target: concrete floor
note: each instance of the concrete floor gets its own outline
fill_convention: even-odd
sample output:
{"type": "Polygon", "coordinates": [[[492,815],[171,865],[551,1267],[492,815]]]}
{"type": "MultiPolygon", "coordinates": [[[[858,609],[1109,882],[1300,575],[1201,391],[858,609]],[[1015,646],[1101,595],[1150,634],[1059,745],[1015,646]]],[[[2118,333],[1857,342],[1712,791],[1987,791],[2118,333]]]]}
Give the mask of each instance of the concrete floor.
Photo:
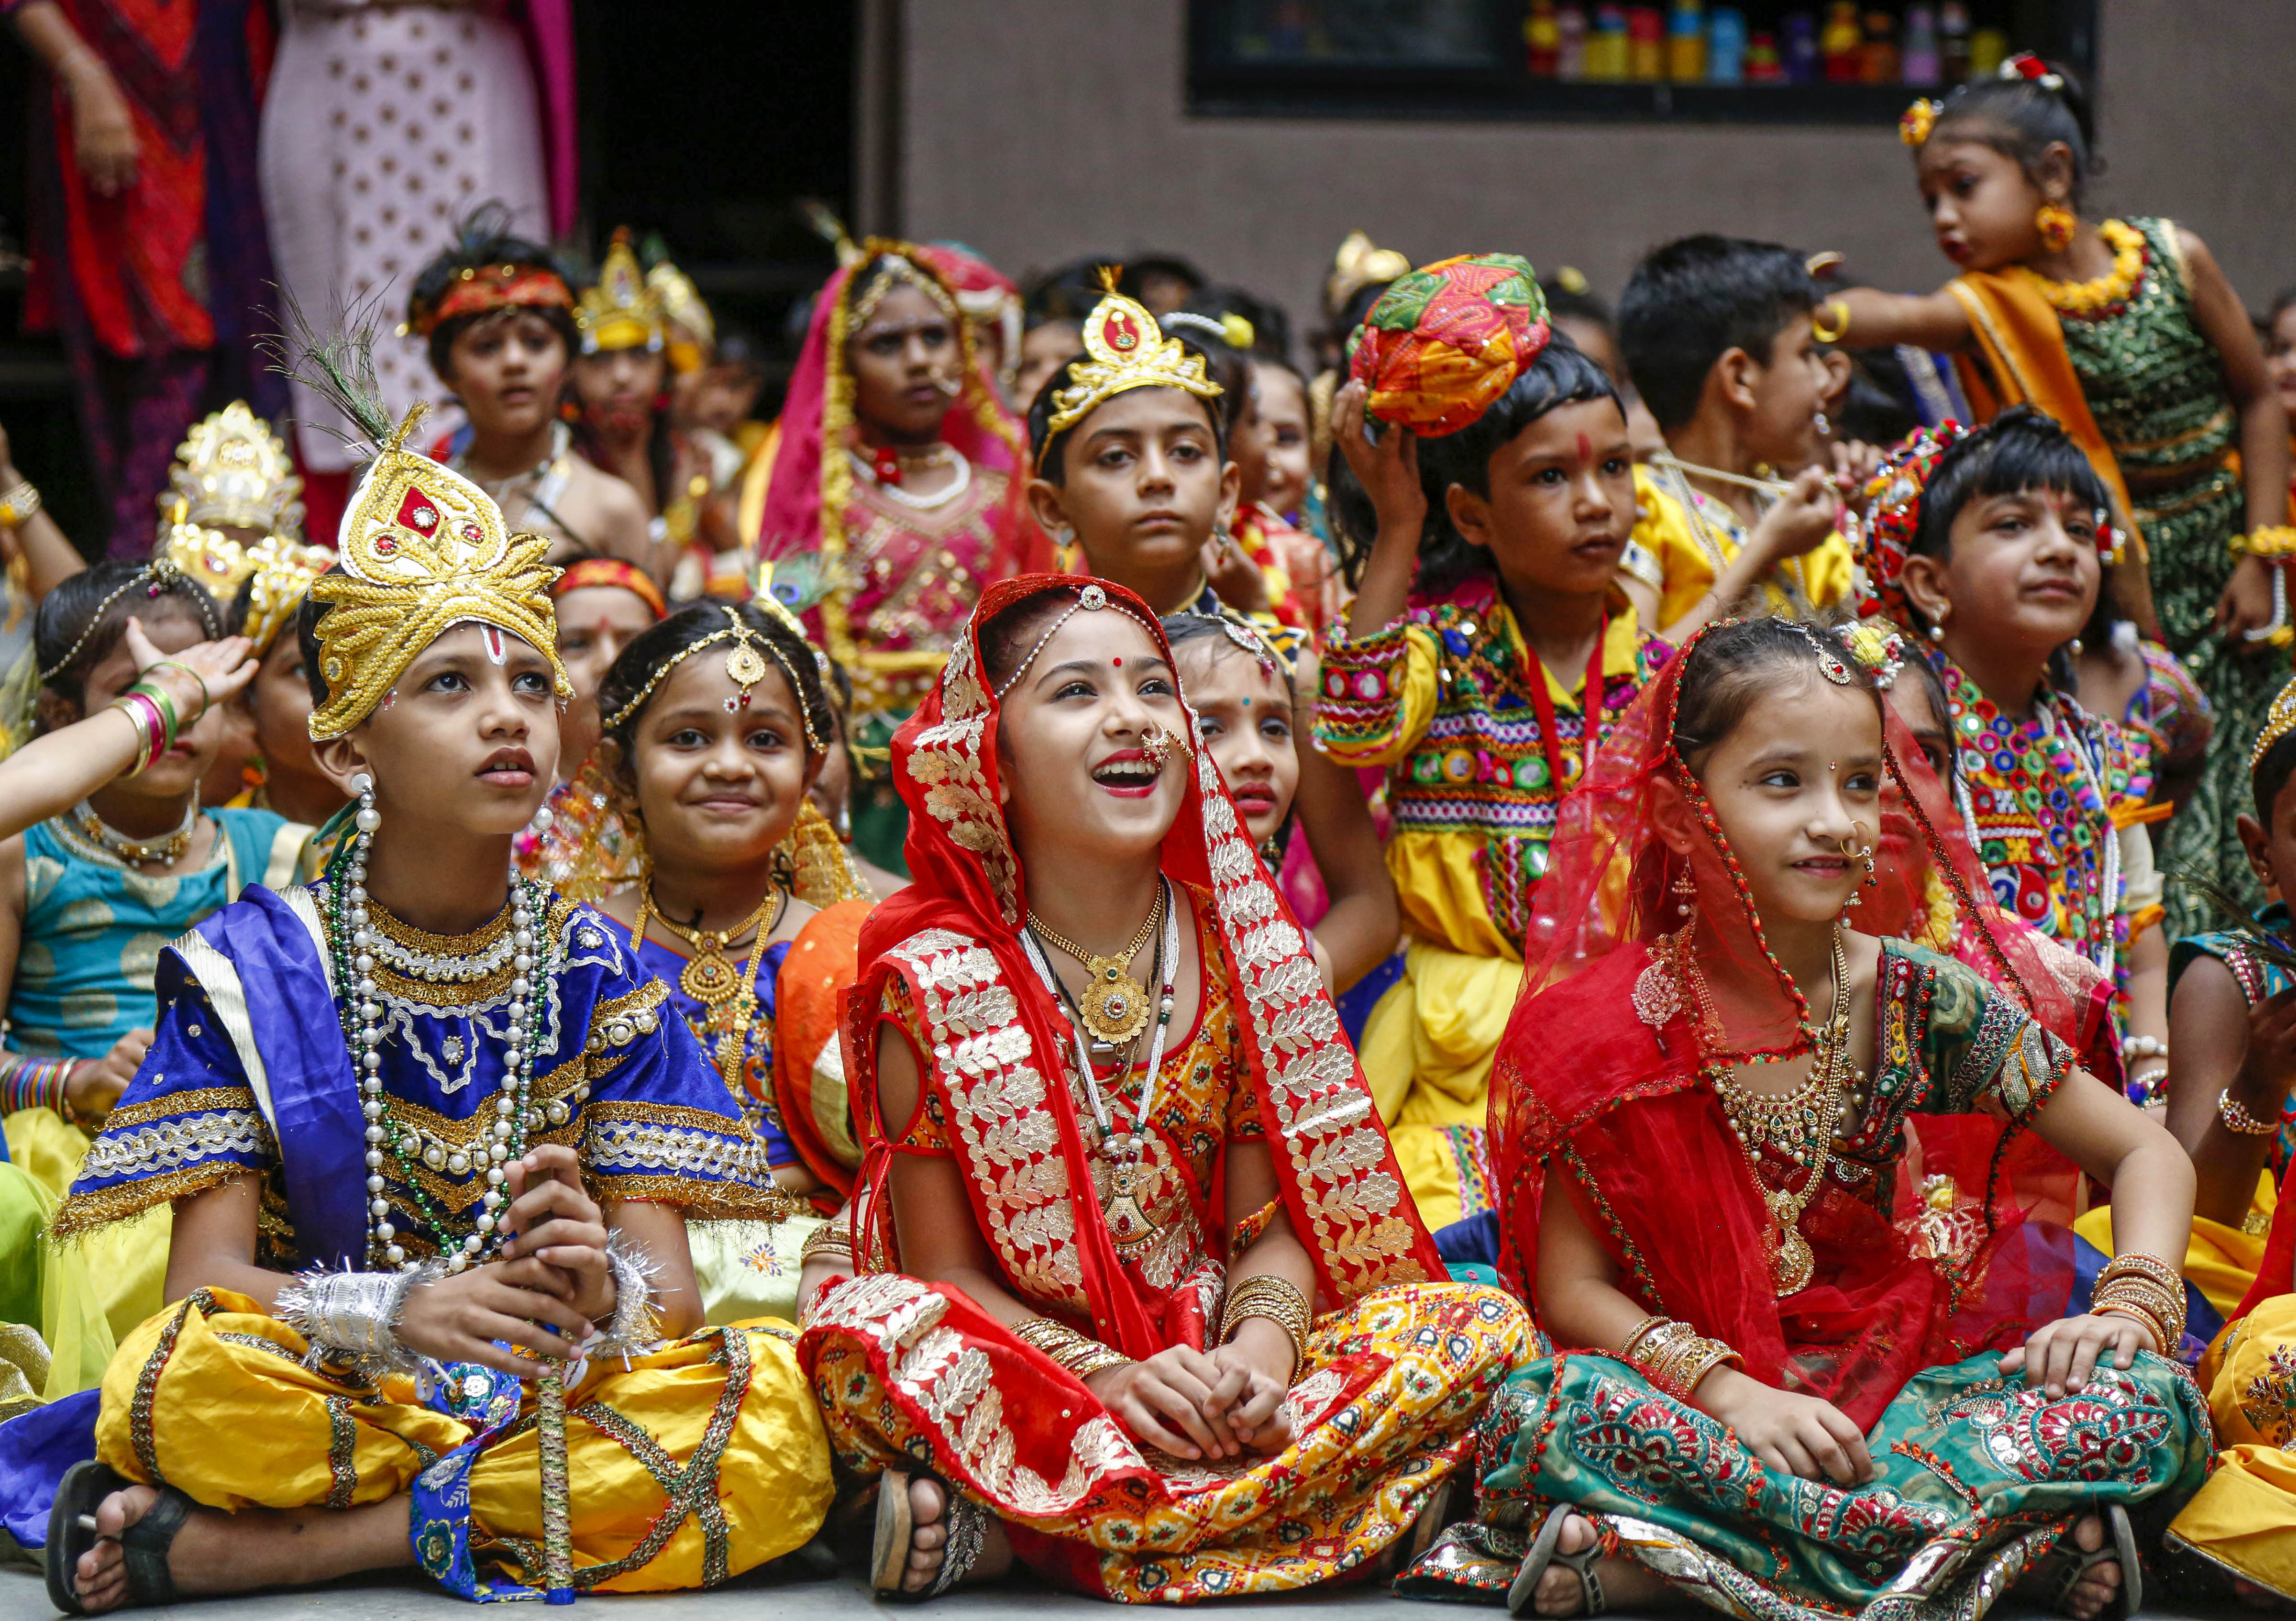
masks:
{"type": "MultiPolygon", "coordinates": [[[[962,1621],[1014,1615],[1109,1617],[1112,1608],[1022,1580],[944,1597],[924,1610],[880,1609],[861,1581],[740,1583],[711,1592],[649,1596],[611,1595],[580,1600],[576,1609],[610,1609],[628,1621],[796,1621],[903,1613],[962,1621]]],[[[186,1621],[218,1621],[224,1617],[258,1621],[400,1621],[400,1617],[466,1621],[496,1610],[480,1611],[418,1579],[381,1579],[266,1596],[199,1601],[160,1609],[124,1612],[140,1617],[183,1617],[186,1621]]],[[[1456,1610],[1395,1598],[1382,1591],[1258,1602],[1255,1609],[1275,1605],[1349,1621],[1442,1621],[1456,1610]]],[[[53,1615],[39,1577],[0,1570],[0,1621],[45,1621],[53,1615]]],[[[516,1613],[535,1616],[546,1613],[537,1609],[516,1613]]]]}
{"type": "MultiPolygon", "coordinates": [[[[252,1621],[398,1621],[402,1617],[472,1620],[477,1611],[412,1577],[402,1580],[371,1580],[297,1592],[205,1601],[132,1614],[158,1620],[214,1621],[224,1616],[252,1621]]],[[[581,1600],[582,1607],[608,1607],[632,1621],[797,1621],[897,1612],[878,1607],[859,1581],[806,1581],[775,1584],[745,1581],[711,1592],[639,1597],[606,1596],[581,1600]]],[[[955,1620],[1015,1615],[1109,1617],[1111,1608],[1017,1579],[1008,1584],[944,1597],[916,1614],[955,1620]]],[[[1251,1601],[1252,1609],[1280,1609],[1350,1621],[1437,1621],[1468,1611],[1394,1598],[1382,1590],[1251,1601]]],[[[0,1621],[47,1621],[53,1613],[37,1576],[0,1570],[0,1621]]],[[[2255,1613],[2233,1608],[2203,1609],[2148,1609],[2141,1621],[2238,1621],[2255,1613]]],[[[2000,1621],[2039,1621],[2032,1611],[2005,1606],[1995,1613],[2000,1621]]],[[[1666,1621],[1682,1621],[1676,1611],[1666,1621]]]]}

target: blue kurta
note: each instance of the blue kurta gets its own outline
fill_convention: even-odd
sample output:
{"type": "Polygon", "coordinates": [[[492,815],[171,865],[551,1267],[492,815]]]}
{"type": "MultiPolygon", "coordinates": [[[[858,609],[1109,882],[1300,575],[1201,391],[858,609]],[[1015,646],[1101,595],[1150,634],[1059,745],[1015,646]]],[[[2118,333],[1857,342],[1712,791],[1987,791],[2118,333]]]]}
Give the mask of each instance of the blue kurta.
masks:
{"type": "MultiPolygon", "coordinates": [[[[90,1151],[53,1230],[60,1235],[87,1229],[251,1173],[265,1179],[259,1265],[368,1265],[365,1123],[326,949],[327,886],[324,883],[275,893],[256,887],[160,955],[159,1016],[152,1048],[90,1151]]],[[[665,987],[633,961],[620,932],[589,908],[552,895],[538,916],[540,1016],[525,1141],[575,1147],[596,1196],[669,1204],[693,1218],[772,1215],[778,1209],[761,1148],[680,1019],[664,1016],[665,987]]],[[[384,1034],[381,1071],[396,1139],[412,1131],[420,1146],[386,1154],[381,1173],[398,1240],[413,1256],[437,1249],[441,1211],[452,1238],[470,1231],[485,1189],[486,1146],[504,1059],[512,970],[506,912],[475,934],[449,940],[421,934],[373,909],[383,939],[374,974],[384,1034]]]]}

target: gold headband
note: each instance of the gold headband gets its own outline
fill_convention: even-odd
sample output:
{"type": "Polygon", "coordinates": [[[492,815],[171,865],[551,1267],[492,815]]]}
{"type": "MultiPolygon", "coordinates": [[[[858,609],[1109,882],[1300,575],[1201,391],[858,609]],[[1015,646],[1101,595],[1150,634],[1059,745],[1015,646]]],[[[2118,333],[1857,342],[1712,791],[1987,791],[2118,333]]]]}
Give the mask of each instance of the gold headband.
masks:
{"type": "Polygon", "coordinates": [[[2249,755],[2249,769],[2252,773],[2267,753],[2280,740],[2296,730],[2296,679],[2292,679],[2281,688],[2271,703],[2265,723],[2249,755]]]}
{"type": "Polygon", "coordinates": [[[617,231],[602,264],[597,283],[582,292],[575,306],[575,318],[585,354],[642,348],[660,350],[664,341],[662,298],[659,291],[649,285],[624,227],[617,231]]]}
{"type": "Polygon", "coordinates": [[[1119,393],[1146,387],[1173,387],[1209,401],[1221,397],[1222,388],[1209,379],[1202,356],[1191,354],[1178,340],[1165,338],[1154,317],[1143,306],[1114,291],[1111,275],[1102,272],[1111,288],[1084,324],[1085,357],[1070,362],[1067,372],[1071,386],[1055,390],[1046,442],[1076,424],[1104,401],[1119,393]]]}
{"type": "MultiPolygon", "coordinates": [[[[649,702],[658,687],[681,664],[705,647],[731,639],[737,644],[725,657],[726,674],[740,689],[740,698],[725,700],[728,713],[749,706],[750,689],[767,675],[767,657],[782,669],[801,720],[809,753],[821,754],[825,747],[816,728],[802,684],[784,654],[773,640],[753,629],[733,605],[721,605],[730,622],[678,650],[659,665],[644,686],[611,715],[602,720],[602,729],[610,733],[624,724],[649,702]]],[[[786,610],[772,605],[786,621],[786,610]]]]}
{"type": "Polygon", "coordinates": [[[454,626],[475,621],[508,632],[535,646],[549,661],[557,695],[569,700],[574,690],[555,650],[555,620],[548,588],[559,572],[545,563],[549,542],[540,535],[507,533],[501,511],[480,487],[447,467],[402,448],[428,409],[418,401],[369,465],[338,531],[340,571],[313,580],[308,596],[329,607],[317,623],[321,675],[331,696],[308,720],[314,741],[343,736],[371,715],[414,658],[454,626]]]}

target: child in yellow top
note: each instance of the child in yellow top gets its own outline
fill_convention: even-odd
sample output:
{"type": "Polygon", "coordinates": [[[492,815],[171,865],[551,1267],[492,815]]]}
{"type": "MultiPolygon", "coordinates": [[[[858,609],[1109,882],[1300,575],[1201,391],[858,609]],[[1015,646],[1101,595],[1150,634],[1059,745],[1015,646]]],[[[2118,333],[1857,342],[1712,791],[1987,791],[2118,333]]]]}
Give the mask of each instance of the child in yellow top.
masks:
{"type": "Polygon", "coordinates": [[[1660,523],[1637,538],[1641,604],[1660,635],[1677,643],[1759,590],[1769,612],[1807,619],[1840,606],[1850,593],[1851,548],[1835,528],[1838,502],[1822,463],[1823,401],[1833,386],[1810,322],[1816,298],[1802,259],[1782,246],[1710,235],[1688,237],[1657,249],[1636,267],[1620,297],[1617,324],[1627,366],[1667,440],[1667,453],[1652,458],[1644,476],[1677,506],[1682,522],[1660,523]],[[1770,469],[1800,469],[1788,482],[1771,476],[1770,469]]]}
{"type": "Polygon", "coordinates": [[[1393,829],[1387,850],[1408,942],[1406,972],[1369,1015],[1360,1056],[1422,1219],[1436,1229],[1493,1205],[1484,1127],[1491,1062],[1521,979],[1523,933],[1562,794],[1582,772],[1590,727],[1606,728],[1668,655],[1613,583],[1637,511],[1628,427],[1613,383],[1573,345],[1549,342],[1472,423],[1439,438],[1389,424],[1375,443],[1366,432],[1366,385],[1353,382],[1337,399],[1334,431],[1350,475],[1333,480],[1334,511],[1353,542],[1376,530],[1347,626],[1330,638],[1319,674],[1316,746],[1341,764],[1385,767],[1393,829]]]}

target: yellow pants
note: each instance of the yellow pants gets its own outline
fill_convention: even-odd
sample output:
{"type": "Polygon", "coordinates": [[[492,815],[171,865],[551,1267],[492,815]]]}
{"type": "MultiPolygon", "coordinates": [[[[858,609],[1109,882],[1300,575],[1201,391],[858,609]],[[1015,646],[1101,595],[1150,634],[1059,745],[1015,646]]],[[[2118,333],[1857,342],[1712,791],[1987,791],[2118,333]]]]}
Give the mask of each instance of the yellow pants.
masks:
{"type": "MultiPolygon", "coordinates": [[[[161,1308],[172,1227],[172,1209],[164,1205],[82,1235],[73,1245],[100,1295],[102,1306],[112,1337],[119,1341],[161,1308]]],[[[90,1137],[49,1108],[13,1111],[4,1118],[10,1159],[60,1201],[68,1192],[91,1141],[90,1137]]]]}
{"type": "Polygon", "coordinates": [[[1495,1205],[1485,1138],[1489,1082],[1496,1052],[1514,1006],[1525,970],[1519,960],[1454,952],[1420,941],[1408,945],[1404,975],[1376,1002],[1365,1023],[1360,1059],[1408,1188],[1431,1231],[1495,1205]]]}
{"type": "Polygon", "coordinates": [[[2209,1395],[2211,1421],[2220,1448],[2213,1473],[2170,1526],[2169,1536],[2226,1571],[2270,1589],[2284,1599],[2296,1600],[2296,1455],[2286,1449],[2296,1441],[2296,1295],[2281,1295],[2226,1328],[2201,1363],[2198,1378],[2209,1395]]]}
{"type": "MultiPolygon", "coordinates": [[[[832,1495],[827,1441],[785,1324],[758,1323],[702,1332],[629,1362],[594,1362],[566,1403],[576,1584],[591,1591],[662,1591],[709,1586],[801,1546],[821,1525],[832,1495]],[[729,1370],[746,1367],[746,1388],[729,1391],[729,1370]]],[[[381,1502],[409,1490],[418,1474],[472,1434],[462,1421],[419,1403],[412,1380],[394,1377],[373,1387],[304,1367],[307,1341],[242,1295],[203,1289],[135,1329],[106,1371],[98,1429],[99,1458],[131,1479],[175,1486],[209,1508],[348,1506],[381,1502]]],[[[541,1537],[537,1437],[529,1424],[512,1427],[480,1455],[468,1474],[471,1544],[535,1584],[541,1575],[521,1563],[541,1537]]]]}

